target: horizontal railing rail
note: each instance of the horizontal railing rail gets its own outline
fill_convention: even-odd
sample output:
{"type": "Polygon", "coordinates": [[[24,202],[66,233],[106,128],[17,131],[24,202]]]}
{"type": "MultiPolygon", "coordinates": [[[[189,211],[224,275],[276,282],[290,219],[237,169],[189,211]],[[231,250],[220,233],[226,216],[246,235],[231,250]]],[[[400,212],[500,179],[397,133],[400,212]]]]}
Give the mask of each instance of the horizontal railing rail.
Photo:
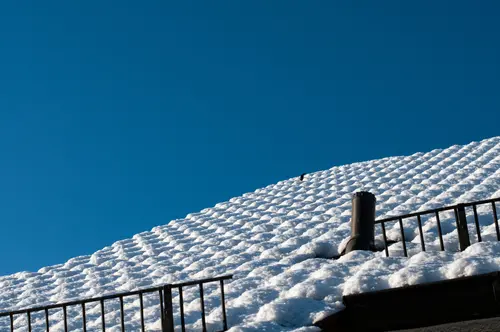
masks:
{"type": "Polygon", "coordinates": [[[117,293],[104,296],[42,306],[0,313],[0,318],[5,317],[10,317],[10,328],[11,332],[15,332],[14,321],[15,317],[26,314],[27,319],[28,331],[32,332],[32,314],[39,312],[43,312],[45,316],[45,330],[49,332],[51,327],[49,318],[50,310],[59,309],[63,310],[64,331],[68,332],[68,316],[67,311],[69,307],[81,306],[82,322],[82,327],[83,332],[87,332],[87,312],[86,305],[90,303],[100,303],[100,308],[101,328],[103,332],[106,330],[106,320],[105,301],[116,299],[120,300],[120,322],[121,332],[125,331],[124,299],[134,296],[138,296],[140,305],[140,323],[142,332],[146,331],[145,325],[144,304],[144,295],[154,293],[158,294],[162,332],[173,332],[174,328],[174,321],[172,303],[172,289],[177,289],[179,293],[179,301],[181,328],[183,332],[186,330],[184,310],[183,288],[198,285],[199,289],[202,326],[204,332],[207,328],[205,315],[204,292],[203,285],[209,283],[216,282],[220,283],[222,313],[223,317],[223,331],[227,331],[228,327],[225,303],[224,282],[226,280],[232,279],[232,275],[225,275],[219,277],[202,279],[198,280],[179,283],[168,284],[135,291],[117,293]]]}
{"type": "Polygon", "coordinates": [[[465,250],[470,244],[470,239],[468,229],[466,212],[465,208],[472,207],[474,221],[478,242],[482,241],[481,232],[477,210],[477,206],[489,204],[491,205],[497,240],[500,241],[500,231],[496,206],[496,202],[500,202],[500,197],[490,199],[464,203],[453,205],[422,211],[397,216],[393,216],[377,220],[375,220],[375,224],[381,224],[382,236],[384,243],[384,250],[387,257],[389,257],[389,242],[387,238],[386,224],[390,222],[397,222],[399,225],[404,256],[408,257],[408,253],[404,231],[403,220],[410,218],[416,218],[418,226],[421,247],[422,251],[426,251],[426,248],[423,229],[422,216],[430,215],[435,217],[436,219],[440,250],[444,251],[445,249],[441,224],[440,212],[454,211],[459,243],[461,251],[465,250]]]}

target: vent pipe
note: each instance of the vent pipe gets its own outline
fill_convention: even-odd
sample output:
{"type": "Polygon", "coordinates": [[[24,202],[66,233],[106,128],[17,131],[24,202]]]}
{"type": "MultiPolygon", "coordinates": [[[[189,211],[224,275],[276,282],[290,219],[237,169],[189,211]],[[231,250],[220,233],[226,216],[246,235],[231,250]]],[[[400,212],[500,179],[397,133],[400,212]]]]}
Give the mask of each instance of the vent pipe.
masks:
{"type": "Polygon", "coordinates": [[[353,193],[352,204],[351,237],[345,248],[345,253],[348,253],[354,250],[374,250],[374,236],[375,214],[375,206],[376,200],[375,195],[369,192],[358,192],[354,194],[353,193]]]}

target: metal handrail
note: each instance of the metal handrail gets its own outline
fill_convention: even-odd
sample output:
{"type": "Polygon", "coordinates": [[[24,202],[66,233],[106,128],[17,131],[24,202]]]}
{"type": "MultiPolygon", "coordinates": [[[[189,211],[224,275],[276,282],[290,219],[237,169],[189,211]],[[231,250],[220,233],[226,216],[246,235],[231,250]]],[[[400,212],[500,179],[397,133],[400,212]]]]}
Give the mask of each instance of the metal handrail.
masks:
{"type": "Polygon", "coordinates": [[[490,199],[471,202],[457,204],[429,210],[419,211],[403,215],[393,216],[382,219],[376,220],[375,223],[379,223],[393,221],[397,220],[400,218],[407,218],[425,214],[429,214],[437,212],[441,212],[445,211],[452,210],[460,206],[467,207],[480,205],[490,203],[496,202],[500,202],[500,197],[490,199]]]}
{"type": "Polygon", "coordinates": [[[399,223],[404,256],[408,257],[403,225],[403,220],[406,219],[416,217],[418,225],[421,247],[422,251],[426,251],[421,217],[432,213],[436,219],[441,252],[445,250],[439,212],[450,211],[454,211],[461,252],[470,245],[470,241],[467,224],[465,207],[472,207],[478,242],[482,241],[481,233],[477,211],[477,206],[487,204],[491,204],[497,239],[500,242],[500,230],[495,202],[500,202],[500,197],[489,199],[457,204],[429,210],[420,211],[403,215],[389,217],[377,220],[375,220],[375,224],[380,224],[382,229],[382,233],[384,244],[384,249],[387,257],[389,258],[388,243],[385,226],[386,223],[395,221],[399,223]]]}
{"type": "Polygon", "coordinates": [[[85,304],[95,302],[101,304],[101,315],[103,332],[105,329],[105,318],[104,301],[114,299],[120,299],[121,326],[121,330],[125,332],[124,309],[123,298],[138,295],[140,300],[141,326],[143,331],[145,331],[143,299],[143,294],[158,292],[160,300],[162,327],[162,331],[167,332],[173,331],[172,288],[178,288],[180,305],[182,331],[185,331],[185,327],[182,288],[197,285],[200,287],[200,292],[202,319],[202,323],[204,331],[206,330],[203,284],[214,282],[219,282],[221,290],[221,299],[223,315],[223,323],[225,332],[228,328],[225,304],[224,284],[224,280],[232,279],[233,275],[225,275],[217,277],[164,285],[138,290],[118,293],[92,298],[71,301],[43,306],[29,308],[0,313],[0,317],[10,317],[10,324],[11,332],[14,332],[14,316],[18,315],[27,314],[29,331],[31,331],[31,314],[35,312],[45,311],[45,319],[46,331],[50,331],[49,316],[49,310],[54,309],[63,309],[65,331],[68,331],[67,320],[67,307],[80,305],[82,309],[82,317],[83,331],[86,332],[87,328],[85,304]]]}

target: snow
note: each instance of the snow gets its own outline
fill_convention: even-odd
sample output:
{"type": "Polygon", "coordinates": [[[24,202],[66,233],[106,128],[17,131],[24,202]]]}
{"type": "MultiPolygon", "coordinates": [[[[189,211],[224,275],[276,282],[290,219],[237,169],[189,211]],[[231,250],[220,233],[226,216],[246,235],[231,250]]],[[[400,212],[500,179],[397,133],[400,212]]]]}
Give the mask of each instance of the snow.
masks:
{"type": "MultiPolygon", "coordinates": [[[[466,145],[401,157],[393,157],[341,166],[307,175],[303,181],[294,178],[248,193],[186,217],[115,243],[89,256],[76,257],[63,264],[43,268],[36,272],[26,272],[0,277],[0,310],[7,311],[143,288],[174,282],[204,278],[234,273],[234,279],[226,283],[227,312],[231,331],[290,331],[301,332],[318,331],[311,323],[343,309],[342,296],[352,294],[484,273],[500,270],[500,244],[497,240],[490,206],[478,207],[483,242],[477,243],[475,226],[469,214],[469,230],[473,244],[463,252],[459,252],[454,216],[443,212],[441,219],[446,251],[440,253],[436,219],[430,216],[422,219],[427,252],[421,252],[418,226],[415,220],[404,220],[404,231],[410,258],[403,257],[401,242],[390,246],[390,258],[383,252],[354,251],[336,260],[328,259],[339,254],[350,234],[351,193],[363,190],[373,192],[377,198],[377,217],[381,218],[463,202],[500,197],[500,136],[466,145]]],[[[222,317],[218,284],[206,284],[205,300],[209,330],[220,330],[222,317]]],[[[201,324],[198,291],[196,287],[184,290],[185,314],[188,330],[200,330],[201,324]]],[[[153,295],[144,296],[147,331],[159,331],[158,298],[153,295]]],[[[139,301],[135,298],[125,298],[126,331],[139,331],[139,301]]],[[[120,331],[119,301],[106,301],[106,331],[120,331]]],[[[100,331],[99,305],[87,305],[88,331],[100,331]]],[[[68,307],[69,330],[81,330],[82,317],[80,307],[68,307]]],[[[63,331],[62,311],[54,310],[50,314],[51,331],[63,331]]],[[[388,240],[401,241],[401,235],[398,223],[386,223],[388,240]]],[[[31,315],[34,331],[43,330],[45,319],[42,312],[31,315]]],[[[16,331],[27,331],[27,318],[19,314],[15,320],[16,331]]],[[[177,325],[179,321],[178,294],[174,291],[174,308],[177,325]]],[[[0,330],[8,330],[9,318],[0,319],[0,330]]],[[[381,245],[381,232],[377,228],[377,242],[381,245]]]]}

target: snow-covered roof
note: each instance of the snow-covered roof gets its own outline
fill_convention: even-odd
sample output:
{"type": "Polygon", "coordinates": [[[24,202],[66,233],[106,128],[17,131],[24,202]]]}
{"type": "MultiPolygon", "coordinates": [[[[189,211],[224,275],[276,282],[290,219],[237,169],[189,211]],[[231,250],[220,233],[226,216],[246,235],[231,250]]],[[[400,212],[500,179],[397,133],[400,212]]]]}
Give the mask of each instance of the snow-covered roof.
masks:
{"type": "MultiPolygon", "coordinates": [[[[90,255],[73,258],[63,264],[43,268],[36,272],[26,272],[0,277],[0,311],[6,311],[136,289],[178,281],[203,278],[234,273],[234,278],[226,287],[227,312],[231,331],[314,331],[313,322],[342,309],[342,295],[470,275],[500,270],[500,242],[496,242],[495,231],[490,208],[478,208],[484,242],[474,243],[463,252],[458,252],[457,237],[453,218],[441,217],[447,252],[410,250],[412,246],[419,247],[418,228],[404,227],[411,257],[388,257],[382,252],[354,251],[336,260],[326,259],[335,256],[350,234],[351,196],[356,191],[369,191],[377,196],[377,218],[500,196],[500,136],[465,145],[402,157],[393,157],[341,166],[307,175],[303,181],[293,178],[243,195],[151,230],[117,242],[90,255]]],[[[205,297],[209,326],[220,330],[221,313],[218,287],[206,286],[205,297]]],[[[199,300],[194,289],[184,295],[186,322],[192,327],[200,327],[199,300]]],[[[438,251],[435,223],[430,220],[424,225],[425,237],[429,250],[434,242],[438,251]]],[[[107,330],[113,331],[113,323],[119,328],[118,313],[107,314],[107,330]]],[[[387,224],[389,239],[398,240],[400,235],[398,226],[387,224]]],[[[127,324],[131,331],[138,330],[138,315],[129,315],[127,324]]],[[[158,327],[159,318],[149,315],[146,320],[149,327],[158,327]]],[[[15,324],[21,330],[26,328],[26,318],[18,317],[15,324]]],[[[99,329],[101,321],[89,318],[88,327],[99,329]]],[[[9,319],[0,320],[0,331],[8,330],[9,319]]],[[[33,317],[33,326],[43,326],[44,319],[33,317]]],[[[76,318],[69,313],[70,330],[76,318]]]]}

